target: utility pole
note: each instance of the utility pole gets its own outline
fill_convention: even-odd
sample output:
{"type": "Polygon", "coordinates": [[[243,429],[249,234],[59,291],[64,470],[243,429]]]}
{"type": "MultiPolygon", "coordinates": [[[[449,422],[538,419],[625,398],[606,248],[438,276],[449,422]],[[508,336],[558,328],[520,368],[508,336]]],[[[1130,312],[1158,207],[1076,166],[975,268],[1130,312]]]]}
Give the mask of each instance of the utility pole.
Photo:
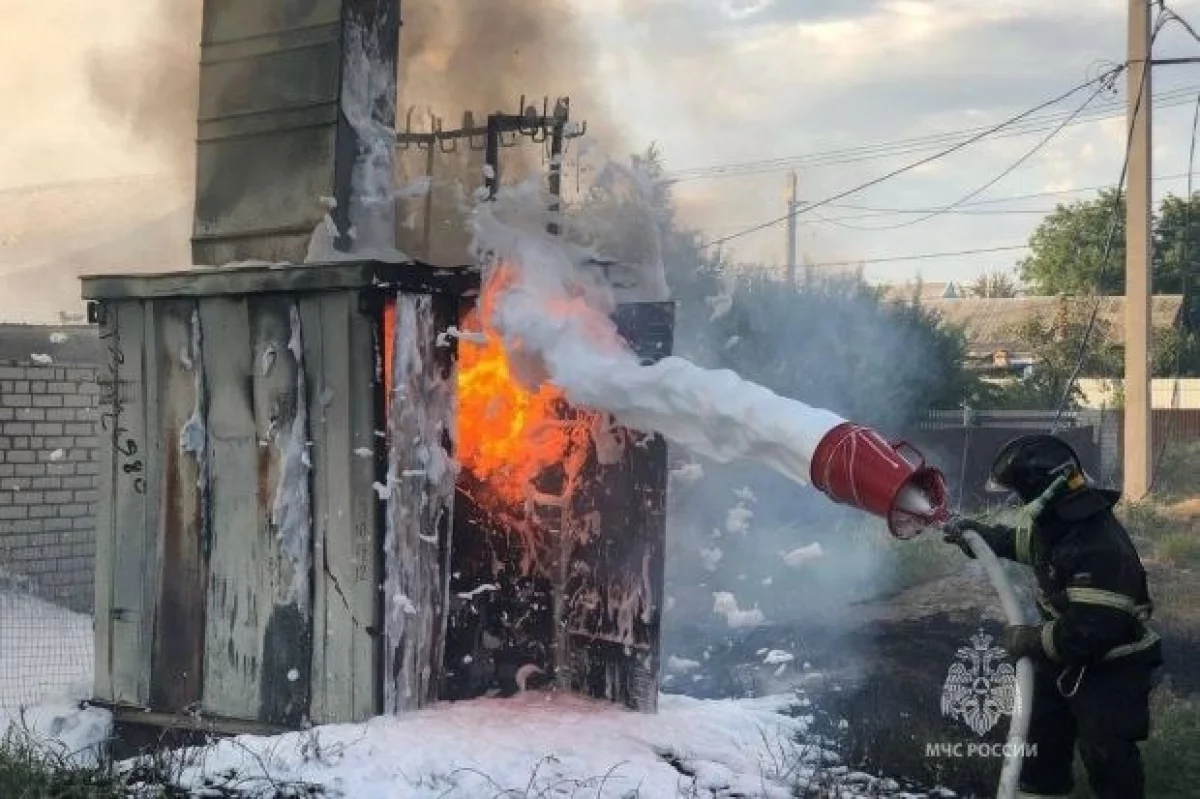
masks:
{"type": "Polygon", "coordinates": [[[797,261],[797,213],[799,204],[798,197],[798,176],[794,170],[789,177],[790,188],[787,205],[788,210],[787,227],[787,278],[789,286],[795,287],[796,283],[797,261]]]}
{"type": "Polygon", "coordinates": [[[1150,177],[1152,133],[1151,82],[1151,12],[1149,0],[1129,0],[1128,15],[1127,123],[1130,129],[1126,232],[1125,344],[1123,493],[1128,500],[1140,500],[1148,493],[1152,478],[1152,410],[1150,400],[1149,356],[1151,293],[1150,267],[1151,259],[1151,184],[1150,177]]]}

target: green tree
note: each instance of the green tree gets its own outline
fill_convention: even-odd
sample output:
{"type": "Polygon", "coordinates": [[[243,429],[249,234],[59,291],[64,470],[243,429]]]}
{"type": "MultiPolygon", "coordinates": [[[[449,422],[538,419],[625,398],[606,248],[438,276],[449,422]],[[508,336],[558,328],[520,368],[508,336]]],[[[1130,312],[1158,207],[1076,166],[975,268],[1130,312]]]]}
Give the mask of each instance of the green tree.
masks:
{"type": "Polygon", "coordinates": [[[721,344],[713,365],[727,367],[783,395],[835,411],[847,418],[899,431],[932,409],[959,408],[964,401],[976,404],[980,395],[980,380],[964,367],[966,340],[961,328],[943,324],[939,314],[917,303],[885,301],[879,292],[854,279],[825,280],[812,287],[795,286],[765,270],[741,274],[733,287],[729,312],[713,322],[721,344]]]}
{"type": "Polygon", "coordinates": [[[982,275],[973,282],[968,288],[968,295],[972,297],[985,298],[1012,298],[1017,296],[1018,286],[1012,275],[1006,272],[998,271],[982,275]]]}
{"type": "Polygon", "coordinates": [[[1068,382],[1075,378],[1113,378],[1121,376],[1123,351],[1115,342],[1111,326],[1101,318],[1096,319],[1089,333],[1090,303],[1072,303],[1050,318],[1034,316],[1017,325],[1013,332],[1020,349],[1032,355],[1033,364],[1025,375],[1001,388],[994,398],[995,407],[1005,409],[1056,409],[1066,394],[1066,409],[1077,408],[1082,395],[1077,383],[1072,383],[1068,392],[1068,382]]]}
{"type": "Polygon", "coordinates": [[[1068,205],[1061,204],[1037,226],[1029,241],[1031,253],[1017,265],[1022,278],[1036,293],[1049,295],[1066,294],[1086,294],[1095,291],[1104,294],[1120,294],[1123,290],[1124,260],[1125,199],[1114,190],[1105,190],[1097,199],[1072,203],[1068,205]],[[1111,245],[1106,248],[1111,228],[1115,222],[1111,245]]]}
{"type": "MultiPolygon", "coordinates": [[[[1124,293],[1125,224],[1125,199],[1114,190],[1105,190],[1096,199],[1059,206],[1039,224],[1030,239],[1031,254],[1019,263],[1020,274],[1036,293],[1045,295],[1097,293],[1115,295],[1124,293]],[[1106,245],[1115,222],[1111,244],[1105,259],[1106,245]]],[[[1153,221],[1153,291],[1159,294],[1175,294],[1183,292],[1185,272],[1195,277],[1200,263],[1200,192],[1189,200],[1170,195],[1163,200],[1153,221]]]]}

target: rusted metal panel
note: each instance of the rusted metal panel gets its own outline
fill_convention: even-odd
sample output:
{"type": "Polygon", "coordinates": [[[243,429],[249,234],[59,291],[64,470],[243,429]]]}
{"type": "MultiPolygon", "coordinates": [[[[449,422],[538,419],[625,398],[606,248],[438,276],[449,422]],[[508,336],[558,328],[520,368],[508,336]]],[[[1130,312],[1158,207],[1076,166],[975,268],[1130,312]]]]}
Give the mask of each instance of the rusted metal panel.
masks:
{"type": "Polygon", "coordinates": [[[316,0],[304,3],[274,0],[247,3],[234,0],[205,0],[204,7],[197,148],[198,154],[193,261],[214,265],[249,258],[301,262],[309,235],[324,214],[317,199],[334,194],[333,156],[337,143],[341,17],[340,0],[316,0]]]}
{"type": "Polygon", "coordinates": [[[97,486],[98,503],[95,522],[96,542],[94,593],[94,653],[93,698],[114,703],[116,699],[112,678],[112,616],[115,567],[117,552],[116,492],[118,484],[116,460],[111,450],[111,423],[119,366],[116,353],[121,351],[117,337],[118,303],[105,303],[100,306],[99,337],[102,350],[101,368],[98,373],[100,396],[98,411],[109,420],[110,428],[107,435],[101,433],[99,443],[97,486]]]}
{"type": "Polygon", "coordinates": [[[384,543],[385,562],[384,619],[385,642],[384,705],[387,712],[404,712],[436,700],[444,656],[452,519],[455,485],[452,435],[454,420],[454,361],[452,348],[438,345],[439,334],[456,321],[457,304],[446,297],[399,295],[396,299],[392,364],[384,364],[393,374],[388,425],[389,469],[387,476],[387,531],[384,543]]]}
{"type": "Polygon", "coordinates": [[[158,301],[153,307],[157,337],[153,375],[146,375],[157,384],[159,415],[154,422],[161,460],[161,482],[158,541],[157,604],[150,692],[151,706],[158,711],[185,712],[199,703],[202,689],[205,595],[207,577],[206,556],[208,533],[205,508],[207,488],[203,359],[200,347],[202,334],[197,303],[188,300],[158,301]]]}
{"type": "Polygon", "coordinates": [[[154,399],[147,396],[143,354],[148,344],[152,346],[153,325],[142,302],[129,301],[105,305],[102,334],[105,362],[100,374],[101,508],[97,525],[99,560],[107,572],[97,581],[96,630],[97,658],[96,691],[99,696],[120,704],[145,705],[148,701],[155,559],[154,510],[148,500],[152,464],[147,464],[147,412],[154,399]]]}
{"type": "Polygon", "coordinates": [[[207,604],[203,707],[217,714],[297,727],[307,712],[310,669],[311,599],[309,488],[305,449],[307,406],[298,311],[286,298],[267,296],[247,302],[215,298],[201,302],[202,347],[208,391],[208,446],[211,480],[211,545],[207,604]]]}
{"type": "MultiPolygon", "coordinates": [[[[581,490],[573,492],[562,519],[567,566],[557,587],[566,607],[560,625],[566,632],[566,651],[556,661],[571,670],[558,678],[579,691],[648,713],[657,709],[661,622],[663,603],[666,528],[667,444],[660,436],[621,428],[605,415],[593,415],[591,457],[582,471],[581,490]]],[[[641,303],[620,306],[613,317],[618,330],[645,364],[669,355],[673,344],[674,305],[667,303],[641,303]]]]}
{"type": "Polygon", "coordinates": [[[258,510],[258,479],[259,443],[256,433],[252,392],[255,373],[248,303],[238,299],[212,298],[200,302],[203,359],[208,393],[206,433],[210,473],[210,521],[212,534],[206,604],[203,710],[220,715],[244,718],[255,714],[259,704],[260,656],[262,633],[269,612],[258,589],[261,564],[267,553],[258,510]]]}
{"type": "Polygon", "coordinates": [[[338,202],[332,214],[343,236],[348,234],[353,172],[361,153],[359,137],[351,122],[394,126],[395,67],[398,51],[399,3],[373,0],[255,0],[205,0],[198,129],[198,156],[193,261],[215,265],[249,258],[303,262],[310,234],[325,214],[319,198],[332,197],[338,202]],[[356,61],[350,25],[360,25],[376,51],[381,66],[367,74],[356,61]],[[363,109],[347,109],[343,105],[378,92],[394,102],[370,103],[363,109]],[[370,116],[371,120],[350,119],[358,111],[370,116]]]}
{"type": "MultiPolygon", "coordinates": [[[[489,690],[514,691],[520,688],[519,674],[533,675],[532,666],[553,677],[559,686],[648,711],[656,709],[664,569],[667,450],[663,439],[616,426],[608,416],[563,405],[558,410],[568,444],[560,460],[534,478],[537,498],[523,508],[503,509],[480,499],[489,490],[467,471],[459,476],[451,586],[450,640],[447,647],[445,697],[468,698],[489,690]]],[[[645,363],[671,354],[674,306],[648,303],[620,306],[614,317],[618,330],[645,363]]]]}
{"type": "Polygon", "coordinates": [[[229,296],[285,292],[290,293],[363,289],[382,291],[386,289],[419,294],[449,294],[457,297],[477,293],[480,285],[480,271],[473,267],[437,268],[418,263],[387,263],[375,261],[356,261],[332,264],[262,265],[179,271],[155,274],[99,275],[82,277],[83,299],[162,298],[229,296]]]}
{"type": "Polygon", "coordinates": [[[312,699],[311,718],[314,723],[361,721],[380,711],[378,671],[378,606],[380,573],[377,542],[378,502],[373,486],[377,479],[377,460],[385,444],[375,433],[376,399],[382,390],[376,379],[372,320],[358,311],[353,293],[313,295],[300,301],[302,326],[305,332],[313,471],[314,569],[312,699]]]}
{"type": "Polygon", "coordinates": [[[267,296],[251,301],[251,330],[256,371],[253,386],[254,413],[259,447],[258,470],[258,499],[259,529],[264,536],[257,590],[262,593],[267,614],[263,629],[258,720],[297,727],[309,711],[311,672],[311,530],[310,456],[308,452],[308,410],[305,363],[303,359],[304,337],[296,304],[283,296],[267,296]]]}

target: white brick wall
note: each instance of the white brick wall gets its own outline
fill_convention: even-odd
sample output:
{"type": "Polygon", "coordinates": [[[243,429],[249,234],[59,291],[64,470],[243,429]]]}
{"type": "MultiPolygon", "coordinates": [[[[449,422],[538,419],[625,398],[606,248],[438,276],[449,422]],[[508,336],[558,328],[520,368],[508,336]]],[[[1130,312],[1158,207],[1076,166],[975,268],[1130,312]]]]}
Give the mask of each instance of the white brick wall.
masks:
{"type": "Polygon", "coordinates": [[[55,597],[77,610],[91,610],[92,602],[95,537],[93,509],[96,498],[97,463],[96,408],[98,393],[96,368],[79,366],[46,366],[12,361],[0,362],[0,569],[32,579],[44,595],[55,597]]]}

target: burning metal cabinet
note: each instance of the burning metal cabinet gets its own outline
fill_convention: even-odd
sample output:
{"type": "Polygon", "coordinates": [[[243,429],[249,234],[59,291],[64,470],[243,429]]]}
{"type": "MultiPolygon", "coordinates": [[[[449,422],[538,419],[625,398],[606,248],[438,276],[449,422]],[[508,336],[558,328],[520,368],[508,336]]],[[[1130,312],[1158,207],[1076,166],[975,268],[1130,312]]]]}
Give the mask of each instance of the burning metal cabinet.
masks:
{"type": "MultiPolygon", "coordinates": [[[[552,462],[534,470],[522,495],[498,499],[494,484],[464,468],[458,484],[444,696],[458,700],[491,693],[511,693],[530,686],[534,677],[555,682],[555,686],[652,712],[657,706],[659,679],[659,638],[663,599],[667,464],[666,444],[661,437],[616,427],[608,415],[571,408],[565,401],[555,401],[549,426],[558,429],[552,462]]],[[[656,361],[672,352],[674,307],[670,302],[620,305],[613,318],[619,333],[644,362],[656,361]]],[[[527,443],[518,458],[544,457],[548,448],[527,443]]]]}
{"type": "Polygon", "coordinates": [[[365,719],[383,710],[398,711],[434,699],[428,680],[438,671],[446,534],[453,478],[419,479],[391,474],[396,490],[386,493],[388,455],[414,474],[445,441],[430,437],[452,427],[453,350],[439,344],[439,335],[456,317],[460,298],[476,289],[479,277],[471,270],[439,270],[412,264],[351,263],[332,265],[224,268],[157,275],[84,278],[84,298],[91,300],[106,354],[101,403],[102,464],[97,541],[95,699],[118,709],[118,721],[183,726],[191,714],[205,719],[204,728],[236,730],[365,719]],[[382,340],[387,315],[396,317],[393,372],[385,382],[382,340]],[[412,617],[383,607],[383,583],[420,606],[412,617]],[[398,386],[391,425],[385,420],[384,382],[398,386]],[[385,566],[384,546],[395,548],[392,574],[385,566]]]}
{"type": "MultiPolygon", "coordinates": [[[[510,546],[509,559],[523,557],[513,523],[482,512],[470,472],[454,468],[459,346],[453,337],[479,288],[476,270],[369,262],[300,266],[243,266],[152,275],[83,278],[108,365],[102,370],[100,499],[97,522],[95,700],[115,709],[120,724],[235,732],[296,728],[306,723],[348,722],[484,692],[462,684],[463,660],[483,663],[493,653],[480,644],[478,620],[505,625],[540,648],[536,664],[561,687],[652,711],[656,704],[665,527],[666,452],[663,440],[606,425],[591,428],[568,457],[579,480],[564,504],[526,514],[548,537],[554,552],[542,584],[531,592],[519,575],[497,573],[496,547],[510,546]],[[524,618],[539,619],[528,635],[524,618]]],[[[654,360],[671,351],[672,305],[623,305],[614,317],[618,328],[643,359],[654,360]]],[[[562,404],[563,419],[607,420],[562,404]]]]}

